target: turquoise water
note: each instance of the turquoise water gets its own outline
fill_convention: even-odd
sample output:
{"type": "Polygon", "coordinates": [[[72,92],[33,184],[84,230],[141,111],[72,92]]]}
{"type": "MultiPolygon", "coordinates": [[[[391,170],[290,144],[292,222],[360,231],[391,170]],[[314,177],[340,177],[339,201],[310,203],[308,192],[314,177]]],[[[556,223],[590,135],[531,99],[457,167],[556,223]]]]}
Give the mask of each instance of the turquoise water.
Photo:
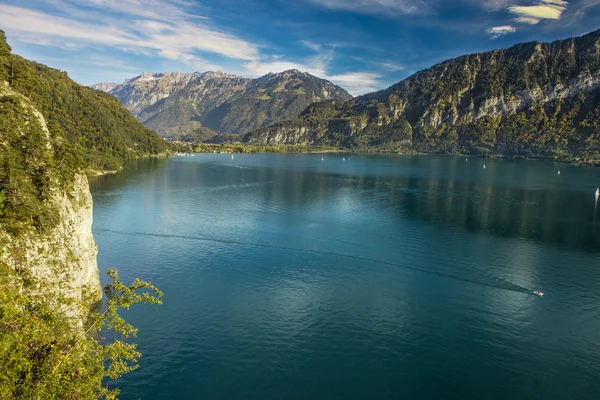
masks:
{"type": "Polygon", "coordinates": [[[352,156],[344,162],[341,155],[207,155],[135,162],[118,175],[96,178],[91,182],[94,199],[94,234],[98,245],[100,270],[116,267],[125,281],[138,277],[152,281],[165,292],[164,306],[135,306],[125,317],[139,328],[140,369],[119,381],[123,399],[488,399],[592,399],[600,392],[600,218],[594,192],[600,184],[600,170],[536,161],[489,160],[423,156],[352,156]],[[532,289],[546,292],[543,298],[531,295],[532,289]]]}

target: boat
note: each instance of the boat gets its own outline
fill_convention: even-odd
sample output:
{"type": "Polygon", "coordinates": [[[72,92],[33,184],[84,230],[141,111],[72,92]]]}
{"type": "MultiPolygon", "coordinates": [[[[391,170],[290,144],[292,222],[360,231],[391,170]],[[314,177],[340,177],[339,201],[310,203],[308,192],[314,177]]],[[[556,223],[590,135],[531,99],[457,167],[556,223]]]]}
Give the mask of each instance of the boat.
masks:
{"type": "Polygon", "coordinates": [[[596,193],[595,191],[595,196],[598,197],[600,197],[600,188],[597,188],[596,193]]]}
{"type": "Polygon", "coordinates": [[[231,159],[234,159],[234,155],[231,155],[231,159]]]}
{"type": "Polygon", "coordinates": [[[543,297],[544,295],[544,293],[540,291],[535,290],[531,293],[539,297],[543,297]]]}
{"type": "Polygon", "coordinates": [[[558,172],[558,175],[562,174],[561,173],[560,169],[558,172]]]}
{"type": "Polygon", "coordinates": [[[486,165],[484,163],[483,168],[484,169],[486,169],[486,165]]]}
{"type": "Polygon", "coordinates": [[[321,157],[321,161],[324,161],[324,159],[325,158],[321,157]]]}

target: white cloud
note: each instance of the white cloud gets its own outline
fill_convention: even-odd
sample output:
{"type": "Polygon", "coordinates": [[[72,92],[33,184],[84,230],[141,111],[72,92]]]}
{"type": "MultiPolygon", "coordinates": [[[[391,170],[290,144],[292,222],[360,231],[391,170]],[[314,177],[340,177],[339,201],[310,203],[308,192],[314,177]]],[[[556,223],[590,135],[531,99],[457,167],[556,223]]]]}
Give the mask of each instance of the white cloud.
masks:
{"type": "Polygon", "coordinates": [[[345,89],[354,96],[363,94],[382,89],[381,75],[375,73],[365,72],[353,72],[349,73],[328,76],[327,79],[345,89]]]}
{"type": "Polygon", "coordinates": [[[336,10],[343,10],[360,13],[369,14],[378,14],[386,16],[394,16],[402,14],[410,14],[418,12],[421,6],[425,5],[424,1],[414,0],[309,0],[310,2],[323,7],[336,10]]]}
{"type": "Polygon", "coordinates": [[[492,27],[487,29],[486,32],[491,35],[492,40],[504,35],[516,32],[516,28],[512,26],[495,26],[497,27],[492,27]]]}
{"type": "Polygon", "coordinates": [[[112,8],[117,8],[121,4],[120,14],[127,14],[129,21],[125,23],[123,18],[110,17],[93,11],[85,12],[86,8],[78,8],[66,2],[57,2],[60,8],[72,15],[77,15],[78,20],[16,6],[0,5],[0,13],[3,17],[2,26],[10,36],[24,42],[49,45],[65,48],[105,45],[146,54],[157,54],[165,58],[181,61],[197,68],[213,69],[217,66],[207,62],[199,53],[211,53],[232,59],[251,60],[259,58],[258,46],[212,28],[207,25],[191,19],[185,12],[165,3],[163,15],[152,9],[153,0],[147,3],[134,0],[94,0],[88,3],[88,8],[94,6],[112,8]]]}
{"type": "Polygon", "coordinates": [[[566,10],[569,3],[562,0],[542,0],[535,5],[529,6],[511,6],[507,10],[516,16],[516,21],[520,23],[536,24],[545,19],[555,20],[560,19],[562,15],[566,10]]]}
{"type": "Polygon", "coordinates": [[[540,21],[540,19],[532,17],[523,16],[521,17],[517,17],[515,20],[516,22],[534,25],[539,23],[540,21]]]}
{"type": "Polygon", "coordinates": [[[387,61],[385,62],[377,62],[376,64],[381,68],[386,71],[391,72],[396,72],[401,71],[405,69],[404,66],[398,64],[393,62],[387,61]]]}
{"type": "Polygon", "coordinates": [[[314,51],[318,51],[317,52],[322,50],[322,45],[318,44],[317,44],[308,40],[300,40],[300,43],[304,46],[314,51]]]}
{"type": "MultiPolygon", "coordinates": [[[[31,6],[25,7],[0,4],[2,27],[10,37],[22,42],[63,48],[89,55],[83,52],[86,48],[93,49],[98,58],[93,61],[99,67],[103,67],[102,59],[113,60],[105,66],[121,69],[120,76],[136,68],[117,62],[112,50],[118,49],[134,53],[180,61],[197,70],[224,70],[221,66],[207,60],[208,55],[215,55],[239,62],[222,61],[230,66],[229,71],[239,75],[257,77],[268,73],[292,69],[297,69],[331,81],[344,87],[352,94],[361,94],[379,89],[383,86],[379,74],[353,71],[342,73],[333,73],[331,66],[335,46],[318,44],[307,40],[299,41],[302,45],[314,51],[315,55],[298,62],[289,61],[280,56],[269,56],[261,52],[260,46],[214,28],[206,17],[192,13],[187,9],[198,5],[187,0],[107,0],[32,0],[31,6]]],[[[372,2],[395,9],[400,9],[390,0],[363,0],[354,2],[364,5],[372,2]]],[[[82,70],[82,64],[56,60],[63,70],[67,64],[82,70]]],[[[401,70],[400,66],[382,63],[389,70],[401,70]]],[[[102,71],[98,67],[94,71],[102,71]]]]}

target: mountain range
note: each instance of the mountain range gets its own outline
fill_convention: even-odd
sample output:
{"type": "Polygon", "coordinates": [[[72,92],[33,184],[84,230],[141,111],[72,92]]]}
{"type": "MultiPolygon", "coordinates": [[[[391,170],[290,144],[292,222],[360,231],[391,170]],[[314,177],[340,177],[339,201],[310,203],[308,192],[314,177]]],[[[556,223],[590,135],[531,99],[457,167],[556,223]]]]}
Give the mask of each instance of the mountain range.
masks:
{"type": "Polygon", "coordinates": [[[164,137],[175,138],[207,138],[216,133],[223,134],[242,134],[279,122],[296,118],[312,103],[332,99],[349,100],[353,98],[343,89],[326,80],[295,70],[290,70],[278,73],[271,73],[256,79],[244,78],[220,72],[188,73],[144,73],[121,84],[111,83],[99,83],[91,87],[109,93],[118,98],[121,102],[138,120],[164,137]]]}
{"type": "Polygon", "coordinates": [[[297,119],[258,129],[246,135],[244,141],[261,144],[277,144],[328,145],[357,149],[372,148],[447,153],[550,154],[581,154],[600,152],[600,30],[579,37],[547,43],[532,42],[519,44],[506,49],[468,55],[449,60],[417,73],[386,89],[346,101],[331,100],[311,105],[297,119]]]}

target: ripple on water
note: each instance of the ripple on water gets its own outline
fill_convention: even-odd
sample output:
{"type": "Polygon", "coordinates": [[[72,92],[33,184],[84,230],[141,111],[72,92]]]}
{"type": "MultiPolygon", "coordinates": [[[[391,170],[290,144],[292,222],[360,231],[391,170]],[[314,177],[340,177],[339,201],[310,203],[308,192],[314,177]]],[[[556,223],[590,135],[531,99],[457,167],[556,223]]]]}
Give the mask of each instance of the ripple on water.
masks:
{"type": "Polygon", "coordinates": [[[99,246],[99,268],[118,267],[123,280],[139,277],[153,281],[166,293],[161,307],[135,307],[125,315],[140,331],[141,368],[120,381],[123,399],[212,398],[346,398],[516,398],[594,398],[600,387],[600,344],[600,321],[597,317],[600,277],[600,233],[592,227],[593,210],[580,188],[599,178],[600,171],[569,169],[569,180],[545,177],[545,163],[496,161],[483,173],[477,162],[451,158],[353,156],[345,164],[337,158],[306,155],[285,156],[261,155],[236,157],[234,167],[228,157],[199,155],[145,170],[121,182],[111,176],[94,185],[94,233],[99,246]],[[534,288],[547,292],[543,299],[523,293],[534,288]]]}

